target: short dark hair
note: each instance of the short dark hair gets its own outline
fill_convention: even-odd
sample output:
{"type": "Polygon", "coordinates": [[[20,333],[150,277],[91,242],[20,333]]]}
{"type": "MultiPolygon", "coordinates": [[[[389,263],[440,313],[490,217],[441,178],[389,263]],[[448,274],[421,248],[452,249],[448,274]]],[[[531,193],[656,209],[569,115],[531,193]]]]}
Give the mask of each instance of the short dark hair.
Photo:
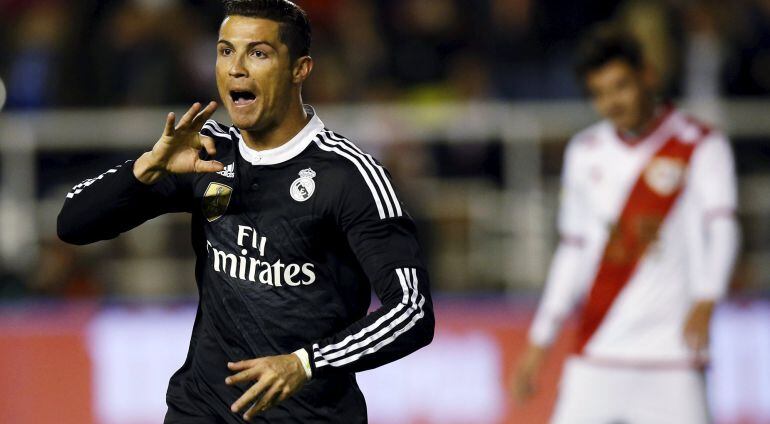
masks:
{"type": "Polygon", "coordinates": [[[614,60],[621,60],[626,62],[635,69],[640,70],[644,65],[644,58],[642,48],[637,39],[632,36],[626,31],[615,26],[606,25],[595,28],[579,43],[575,64],[575,72],[580,81],[584,81],[587,74],[600,68],[614,60]]]}
{"type": "Polygon", "coordinates": [[[306,12],[293,2],[286,0],[224,0],[225,17],[232,16],[242,16],[268,19],[280,23],[279,36],[281,41],[287,45],[292,61],[300,57],[309,55],[311,40],[311,31],[309,18],[306,12]]]}

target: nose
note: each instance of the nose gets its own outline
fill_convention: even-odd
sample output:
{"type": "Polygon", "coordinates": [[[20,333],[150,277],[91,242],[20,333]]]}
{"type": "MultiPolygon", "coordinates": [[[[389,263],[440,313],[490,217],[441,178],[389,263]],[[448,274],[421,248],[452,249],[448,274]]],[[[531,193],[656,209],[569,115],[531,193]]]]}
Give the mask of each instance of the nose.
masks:
{"type": "Polygon", "coordinates": [[[248,76],[247,69],[243,66],[242,57],[238,57],[233,60],[228,72],[229,76],[236,78],[240,77],[244,77],[248,76]]]}

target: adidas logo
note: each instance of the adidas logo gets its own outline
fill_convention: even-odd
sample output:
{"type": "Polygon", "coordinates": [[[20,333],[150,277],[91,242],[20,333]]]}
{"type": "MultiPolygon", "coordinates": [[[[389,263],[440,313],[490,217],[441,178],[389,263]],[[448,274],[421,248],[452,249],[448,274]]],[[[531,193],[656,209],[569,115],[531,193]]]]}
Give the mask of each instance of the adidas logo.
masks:
{"type": "Polygon", "coordinates": [[[217,172],[217,174],[221,175],[228,178],[234,178],[234,163],[232,163],[228,165],[221,171],[217,172]]]}

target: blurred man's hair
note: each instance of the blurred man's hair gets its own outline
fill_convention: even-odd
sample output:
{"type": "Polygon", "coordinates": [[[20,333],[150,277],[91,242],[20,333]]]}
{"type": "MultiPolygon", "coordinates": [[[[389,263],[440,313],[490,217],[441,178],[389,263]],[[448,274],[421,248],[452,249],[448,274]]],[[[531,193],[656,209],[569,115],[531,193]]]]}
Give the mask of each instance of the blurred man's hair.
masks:
{"type": "Polygon", "coordinates": [[[308,16],[305,11],[293,2],[286,0],[224,0],[225,17],[234,16],[241,16],[267,19],[280,23],[279,37],[282,42],[287,45],[292,62],[300,57],[309,55],[311,40],[311,30],[308,16]]]}
{"type": "Polygon", "coordinates": [[[620,60],[625,62],[635,69],[640,70],[644,65],[644,58],[641,44],[629,33],[617,27],[605,25],[596,28],[589,33],[580,43],[577,50],[575,69],[577,76],[581,82],[585,81],[587,74],[600,68],[614,60],[620,60]]]}

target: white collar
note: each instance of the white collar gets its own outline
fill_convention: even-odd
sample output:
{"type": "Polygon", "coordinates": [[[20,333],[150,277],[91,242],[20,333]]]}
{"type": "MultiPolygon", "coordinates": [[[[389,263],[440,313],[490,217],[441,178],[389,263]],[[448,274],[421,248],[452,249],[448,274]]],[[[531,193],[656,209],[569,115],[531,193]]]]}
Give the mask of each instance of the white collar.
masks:
{"type": "Polygon", "coordinates": [[[238,141],[239,152],[244,159],[253,165],[273,165],[285,162],[295,157],[305,150],[319,132],[324,129],[324,125],[311,106],[304,105],[305,110],[311,118],[307,124],[292,138],[282,145],[272,149],[262,150],[255,150],[247,146],[239,131],[235,131],[239,142],[238,141]]]}

